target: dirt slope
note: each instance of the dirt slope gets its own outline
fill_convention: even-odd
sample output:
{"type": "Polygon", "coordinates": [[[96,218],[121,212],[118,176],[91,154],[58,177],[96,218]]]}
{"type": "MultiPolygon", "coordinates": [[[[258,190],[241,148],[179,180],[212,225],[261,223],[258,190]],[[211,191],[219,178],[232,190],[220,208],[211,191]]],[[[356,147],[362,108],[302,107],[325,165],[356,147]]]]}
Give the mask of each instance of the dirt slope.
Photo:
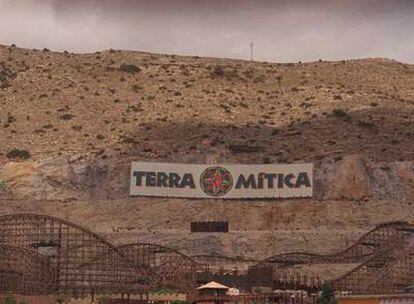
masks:
{"type": "Polygon", "coordinates": [[[22,49],[0,45],[0,84],[3,88],[0,94],[0,159],[3,163],[11,149],[28,149],[33,158],[78,152],[84,154],[119,155],[124,153],[138,158],[161,159],[190,158],[199,153],[214,152],[239,162],[247,162],[313,160],[328,156],[362,153],[376,160],[413,159],[414,137],[414,66],[385,59],[372,59],[335,62],[322,62],[295,64],[282,64],[163,55],[124,51],[108,51],[92,54],[74,54],[22,49]]]}
{"type": "Polygon", "coordinates": [[[46,50],[29,50],[0,45],[0,214],[19,212],[40,212],[65,218],[87,227],[119,243],[142,241],[166,244],[191,254],[210,253],[252,256],[260,259],[283,251],[306,250],[314,252],[329,252],[344,248],[361,234],[380,222],[399,219],[414,220],[412,202],[414,196],[414,66],[386,59],[372,59],[306,63],[284,64],[152,54],[137,52],[110,50],[92,54],[57,53],[46,50]],[[149,198],[128,198],[129,164],[130,160],[165,160],[169,161],[243,163],[316,161],[317,169],[317,186],[315,198],[306,200],[224,202],[149,198]],[[224,220],[230,221],[230,234],[189,234],[189,222],[193,220],[224,220]],[[358,153],[362,158],[348,157],[358,153]]]}

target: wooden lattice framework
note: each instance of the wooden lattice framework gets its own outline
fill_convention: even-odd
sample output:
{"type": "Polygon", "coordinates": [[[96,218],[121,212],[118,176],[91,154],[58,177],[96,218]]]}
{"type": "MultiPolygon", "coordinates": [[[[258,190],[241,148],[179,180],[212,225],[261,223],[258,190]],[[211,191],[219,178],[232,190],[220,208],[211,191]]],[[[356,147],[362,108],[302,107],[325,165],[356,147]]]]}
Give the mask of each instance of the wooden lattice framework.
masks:
{"type": "Polygon", "coordinates": [[[251,276],[255,277],[270,271],[274,287],[285,286],[291,288],[302,287],[319,288],[323,279],[319,277],[308,277],[300,273],[288,276],[280,274],[288,268],[297,265],[326,264],[358,264],[358,266],[342,276],[329,282],[333,289],[351,292],[360,294],[367,293],[397,292],[413,283],[414,267],[414,225],[400,221],[381,224],[361,237],[355,244],[341,252],[329,255],[322,255],[299,252],[287,253],[274,256],[264,260],[249,269],[251,276]]]}
{"type": "Polygon", "coordinates": [[[404,291],[406,287],[411,286],[414,282],[414,226],[408,223],[398,222],[379,227],[380,234],[393,235],[392,241],[390,241],[388,246],[382,246],[383,249],[373,256],[359,265],[354,269],[337,279],[331,281],[330,284],[335,290],[347,290],[359,294],[370,293],[374,294],[383,293],[392,293],[404,291]]]}
{"type": "MultiPolygon", "coordinates": [[[[139,293],[146,289],[148,284],[147,274],[131,265],[115,247],[94,233],[77,225],[64,220],[49,216],[33,214],[0,215],[0,245],[18,248],[42,257],[50,263],[49,269],[53,273],[54,283],[44,285],[44,293],[57,293],[79,295],[83,294],[118,293],[139,293]]],[[[21,287],[21,293],[31,293],[33,289],[21,287]]],[[[25,287],[27,282],[23,280],[21,284],[25,287]]]]}
{"type": "Polygon", "coordinates": [[[190,290],[196,286],[196,274],[204,268],[192,258],[174,249],[160,245],[148,243],[133,243],[124,245],[118,247],[118,250],[137,268],[146,269],[149,274],[151,288],[155,289],[164,287],[184,291],[190,290]]]}
{"type": "Polygon", "coordinates": [[[49,258],[45,256],[32,251],[21,248],[4,245],[0,245],[0,293],[13,292],[19,293],[42,294],[46,293],[57,288],[57,283],[56,270],[51,263],[49,258]]]}
{"type": "Polygon", "coordinates": [[[399,229],[402,227],[406,227],[408,223],[402,222],[392,222],[379,225],[364,235],[351,246],[343,251],[337,253],[326,255],[322,255],[304,252],[291,252],[273,256],[262,261],[253,267],[258,267],[272,265],[277,265],[278,267],[287,266],[292,266],[302,264],[323,264],[346,263],[359,263],[374,256],[382,251],[401,243],[401,238],[405,234],[399,229]]]}
{"type": "MultiPolygon", "coordinates": [[[[141,294],[151,289],[170,288],[187,292],[196,286],[198,275],[205,273],[217,274],[216,268],[241,262],[250,263],[255,261],[241,257],[231,258],[220,256],[203,256],[191,257],[165,246],[147,243],[134,243],[116,247],[94,233],[73,223],[50,216],[33,214],[0,215],[0,293],[9,292],[24,294],[69,294],[73,295],[94,294],[141,294]]],[[[355,293],[372,293],[397,292],[414,283],[414,225],[404,222],[392,222],[379,225],[361,237],[354,245],[339,253],[328,255],[321,255],[299,252],[287,253],[271,257],[250,267],[241,281],[241,273],[234,273],[234,283],[238,280],[247,286],[271,286],[275,288],[319,290],[324,279],[318,277],[308,277],[304,274],[288,275],[281,275],[281,270],[297,265],[327,264],[342,263],[359,265],[344,275],[328,282],[333,289],[355,293]]],[[[226,279],[231,280],[231,274],[226,274],[226,279]]]]}

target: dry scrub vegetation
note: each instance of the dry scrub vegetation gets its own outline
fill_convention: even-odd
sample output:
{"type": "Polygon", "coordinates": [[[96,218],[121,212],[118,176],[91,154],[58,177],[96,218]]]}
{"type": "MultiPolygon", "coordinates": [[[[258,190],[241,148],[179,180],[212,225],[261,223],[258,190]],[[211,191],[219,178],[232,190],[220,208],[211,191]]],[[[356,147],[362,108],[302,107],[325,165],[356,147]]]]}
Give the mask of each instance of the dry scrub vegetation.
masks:
{"type": "Polygon", "coordinates": [[[199,153],[212,152],[220,154],[223,158],[241,162],[288,162],[316,160],[327,156],[340,157],[346,154],[362,153],[375,160],[391,160],[414,159],[414,66],[385,59],[369,59],[332,62],[292,63],[286,64],[152,54],[139,52],[111,50],[87,54],[58,53],[47,50],[31,50],[10,46],[0,46],[0,163],[12,159],[42,158],[46,155],[79,153],[93,157],[129,156],[138,159],[181,159],[199,153]]]}

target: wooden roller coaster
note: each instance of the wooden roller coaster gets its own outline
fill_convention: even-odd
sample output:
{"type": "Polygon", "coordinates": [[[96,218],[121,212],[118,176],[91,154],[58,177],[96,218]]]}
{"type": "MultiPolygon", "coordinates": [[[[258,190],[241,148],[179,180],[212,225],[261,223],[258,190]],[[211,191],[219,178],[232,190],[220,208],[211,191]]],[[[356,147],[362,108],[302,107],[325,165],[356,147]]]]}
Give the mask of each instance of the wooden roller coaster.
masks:
{"type": "Polygon", "coordinates": [[[359,294],[370,293],[398,292],[413,283],[414,265],[413,255],[414,251],[414,225],[406,222],[390,222],[378,226],[361,237],[354,245],[339,253],[328,255],[321,255],[299,252],[287,253],[271,257],[249,268],[252,277],[268,272],[272,278],[274,285],[289,287],[301,286],[305,290],[307,283],[310,288],[318,288],[324,280],[307,277],[299,273],[289,277],[280,275],[280,271],[296,265],[329,264],[358,264],[355,268],[338,278],[329,281],[330,286],[336,290],[341,290],[359,294]]]}
{"type": "Polygon", "coordinates": [[[20,266],[23,262],[18,260],[14,262],[9,255],[1,255],[9,259],[7,275],[15,274],[14,278],[8,284],[0,283],[3,291],[18,291],[23,294],[40,293],[56,293],[80,295],[87,293],[138,293],[144,291],[148,284],[148,278],[146,273],[138,269],[131,267],[117,248],[90,231],[67,221],[44,215],[27,214],[7,215],[0,217],[0,245],[14,247],[32,258],[23,260],[25,266],[20,266]],[[41,273],[45,271],[51,274],[52,280],[46,280],[42,286],[32,286],[26,271],[34,261],[39,265],[43,258],[43,264],[36,267],[32,270],[41,273]]]}
{"type": "Polygon", "coordinates": [[[148,270],[149,275],[150,287],[155,289],[164,287],[179,290],[186,290],[195,288],[196,278],[197,272],[203,271],[203,267],[190,257],[179,252],[171,248],[160,245],[145,243],[134,243],[123,245],[118,247],[118,249],[124,256],[130,264],[137,268],[144,268],[148,270]]]}
{"type": "Polygon", "coordinates": [[[336,290],[361,294],[368,293],[398,292],[413,284],[414,264],[413,256],[414,248],[414,225],[406,222],[394,222],[382,224],[365,234],[352,246],[336,254],[322,255],[299,252],[286,253],[270,257],[262,261],[241,257],[211,256],[207,255],[191,257],[171,248],[156,244],[138,243],[128,244],[117,247],[89,230],[64,220],[49,216],[33,214],[14,214],[0,216],[0,293],[11,292],[22,294],[68,294],[76,296],[87,294],[140,294],[162,288],[172,288],[179,291],[187,292],[203,281],[212,278],[221,278],[225,283],[245,289],[251,289],[255,286],[267,286],[274,289],[306,289],[312,291],[320,290],[322,283],[328,279],[319,276],[309,276],[304,273],[287,274],[286,270],[301,265],[348,264],[353,268],[340,277],[328,280],[330,287],[336,290]],[[246,269],[242,270],[224,272],[223,269],[236,270],[239,263],[247,265],[246,269]]]}

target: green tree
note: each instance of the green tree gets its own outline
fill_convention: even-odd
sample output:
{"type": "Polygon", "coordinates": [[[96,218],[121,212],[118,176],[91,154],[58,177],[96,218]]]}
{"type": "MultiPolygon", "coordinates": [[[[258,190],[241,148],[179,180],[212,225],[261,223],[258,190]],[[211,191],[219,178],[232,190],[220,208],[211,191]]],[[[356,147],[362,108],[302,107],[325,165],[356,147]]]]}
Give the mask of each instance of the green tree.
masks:
{"type": "Polygon", "coordinates": [[[321,297],[318,299],[317,304],[328,304],[330,303],[331,293],[329,286],[325,281],[322,287],[322,290],[321,297]]]}

